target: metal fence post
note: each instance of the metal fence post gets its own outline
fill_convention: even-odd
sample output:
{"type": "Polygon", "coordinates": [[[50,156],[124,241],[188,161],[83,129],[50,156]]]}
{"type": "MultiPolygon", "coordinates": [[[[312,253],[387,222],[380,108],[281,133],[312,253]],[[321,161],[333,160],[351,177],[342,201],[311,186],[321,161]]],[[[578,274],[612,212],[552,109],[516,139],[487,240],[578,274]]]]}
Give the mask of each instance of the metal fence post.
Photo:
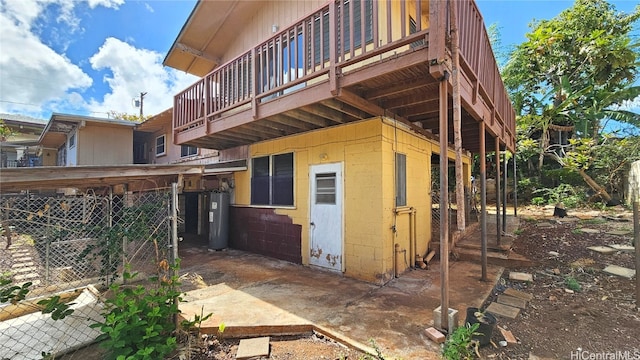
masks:
{"type": "MultiPolygon", "coordinates": [[[[109,232],[108,241],[113,240],[109,238],[112,236],[111,230],[113,225],[113,187],[109,186],[109,192],[107,210],[108,211],[107,218],[107,227],[109,232]]],[[[107,256],[107,260],[109,267],[108,271],[111,272],[112,266],[112,259],[111,255],[110,246],[108,245],[107,247],[109,250],[106,255],[107,256]]],[[[106,277],[106,283],[109,287],[112,273],[106,277]]]]}
{"type": "MultiPolygon", "coordinates": [[[[171,238],[172,256],[172,260],[175,266],[178,259],[178,237],[177,233],[178,223],[177,209],[178,195],[178,183],[172,183],[171,192],[171,238]]],[[[173,275],[178,275],[176,269],[176,273],[173,275]]]]}
{"type": "Polygon", "coordinates": [[[51,242],[48,236],[45,240],[45,282],[48,286],[49,285],[50,279],[50,250],[51,242]]]}

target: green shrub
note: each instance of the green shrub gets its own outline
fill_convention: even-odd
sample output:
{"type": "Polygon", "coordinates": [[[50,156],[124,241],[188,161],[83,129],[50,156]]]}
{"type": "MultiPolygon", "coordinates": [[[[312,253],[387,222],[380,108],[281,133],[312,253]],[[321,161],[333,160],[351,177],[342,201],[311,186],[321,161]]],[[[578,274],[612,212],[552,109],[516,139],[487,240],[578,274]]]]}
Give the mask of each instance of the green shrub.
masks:
{"type": "Polygon", "coordinates": [[[545,205],[547,201],[546,200],[544,197],[535,197],[531,199],[531,204],[534,205],[538,206],[545,205]]]}
{"type": "MultiPolygon", "coordinates": [[[[176,300],[181,300],[177,275],[167,278],[151,277],[152,286],[130,286],[113,284],[109,287],[113,295],[105,301],[105,307],[103,311],[104,322],[92,324],[92,328],[98,328],[103,332],[97,339],[108,352],[106,358],[110,360],[142,360],[163,359],[177,347],[175,316],[180,312],[176,300]]],[[[124,281],[133,279],[137,274],[130,273],[126,270],[123,275],[124,281]]],[[[168,267],[164,259],[160,264],[168,267]]],[[[172,269],[177,270],[177,264],[172,269]]]]}
{"type": "Polygon", "coordinates": [[[443,352],[442,354],[444,359],[451,360],[463,360],[472,359],[474,355],[472,337],[476,332],[480,324],[478,323],[471,325],[468,323],[464,326],[458,327],[447,339],[444,345],[443,352]]]}

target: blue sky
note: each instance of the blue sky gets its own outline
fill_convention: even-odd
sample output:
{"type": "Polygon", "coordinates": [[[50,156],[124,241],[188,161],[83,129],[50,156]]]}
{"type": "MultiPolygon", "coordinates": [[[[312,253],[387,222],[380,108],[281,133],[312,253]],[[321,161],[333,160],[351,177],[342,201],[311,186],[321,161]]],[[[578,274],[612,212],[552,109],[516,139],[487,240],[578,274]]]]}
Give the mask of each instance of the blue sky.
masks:
{"type": "MultiPolygon", "coordinates": [[[[0,55],[0,113],[15,113],[47,119],[53,111],[104,117],[110,112],[137,114],[139,110],[133,106],[133,100],[141,92],[145,91],[145,114],[151,115],[171,107],[173,95],[194,82],[196,78],[182,72],[163,67],[162,61],[195,4],[195,0],[0,0],[0,55]]],[[[503,45],[514,45],[523,41],[531,20],[552,18],[564,9],[572,5],[573,1],[513,0],[476,0],[487,24],[499,23],[503,45]]],[[[636,1],[620,0],[612,2],[618,10],[628,12],[634,8],[636,1]]]]}

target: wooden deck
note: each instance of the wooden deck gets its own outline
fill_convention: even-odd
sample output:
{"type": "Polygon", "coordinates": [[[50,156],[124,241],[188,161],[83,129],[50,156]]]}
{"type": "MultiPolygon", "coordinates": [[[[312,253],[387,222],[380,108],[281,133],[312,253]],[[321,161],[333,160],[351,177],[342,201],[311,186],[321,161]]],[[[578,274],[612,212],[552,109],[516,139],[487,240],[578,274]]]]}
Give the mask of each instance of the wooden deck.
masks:
{"type": "MultiPolygon", "coordinates": [[[[261,141],[378,116],[393,118],[410,125],[415,131],[436,138],[439,131],[439,81],[450,81],[450,52],[445,43],[446,2],[432,1],[427,8],[420,0],[412,8],[405,2],[351,1],[347,3],[337,0],[310,14],[262,43],[216,69],[176,96],[174,102],[173,129],[176,143],[222,150],[261,141]],[[347,15],[359,12],[363,21],[347,15]],[[424,19],[430,24],[428,29],[420,28],[424,19]]],[[[458,23],[460,46],[463,147],[472,152],[480,151],[480,123],[484,122],[488,149],[494,149],[498,140],[502,149],[515,150],[515,115],[499,73],[482,18],[473,0],[459,1],[458,23]]],[[[448,108],[452,114],[451,84],[449,84],[448,108]]],[[[449,127],[452,128],[452,116],[448,115],[449,127]]],[[[449,131],[451,144],[453,140],[453,131],[449,131]]]]}

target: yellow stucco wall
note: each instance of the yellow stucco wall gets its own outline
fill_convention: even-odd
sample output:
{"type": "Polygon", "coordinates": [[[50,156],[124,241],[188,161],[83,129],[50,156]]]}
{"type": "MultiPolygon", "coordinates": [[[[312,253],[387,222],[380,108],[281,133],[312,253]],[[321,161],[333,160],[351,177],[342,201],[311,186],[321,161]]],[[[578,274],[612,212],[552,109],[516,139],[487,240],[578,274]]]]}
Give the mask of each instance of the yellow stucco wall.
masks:
{"type": "MultiPolygon", "coordinates": [[[[343,163],[344,195],[344,273],[348,276],[382,284],[392,278],[394,271],[394,244],[399,244],[400,252],[397,257],[401,270],[412,264],[410,240],[410,218],[408,214],[395,215],[395,152],[406,154],[407,178],[407,207],[416,209],[417,254],[425,255],[431,236],[431,214],[430,177],[432,148],[438,149],[438,144],[414,133],[401,124],[395,125],[393,120],[376,118],[250,145],[250,158],[283,153],[294,152],[294,207],[278,207],[276,213],[291,217],[293,223],[302,225],[302,264],[309,264],[309,191],[309,166],[326,163],[343,163]]],[[[236,205],[250,206],[251,170],[235,174],[236,205]]]]}

